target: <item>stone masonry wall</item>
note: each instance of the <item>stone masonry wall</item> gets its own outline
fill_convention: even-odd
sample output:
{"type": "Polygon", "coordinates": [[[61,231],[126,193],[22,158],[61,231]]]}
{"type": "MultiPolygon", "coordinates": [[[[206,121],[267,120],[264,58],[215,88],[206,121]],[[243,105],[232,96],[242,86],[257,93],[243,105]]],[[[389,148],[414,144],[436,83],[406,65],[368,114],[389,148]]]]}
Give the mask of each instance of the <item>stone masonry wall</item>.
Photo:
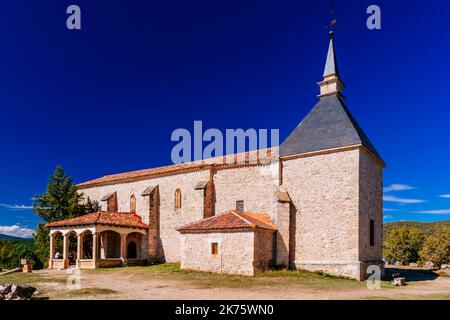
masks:
{"type": "Polygon", "coordinates": [[[278,164],[265,165],[250,167],[243,167],[217,171],[214,177],[214,181],[216,196],[216,215],[232,209],[236,209],[236,201],[240,200],[244,200],[244,211],[255,213],[267,213],[273,220],[277,207],[277,202],[275,198],[275,191],[278,187],[278,164]]]}
{"type": "Polygon", "coordinates": [[[247,275],[254,275],[254,233],[252,229],[248,231],[238,231],[203,233],[183,233],[181,244],[181,268],[186,269],[247,275]],[[218,242],[218,255],[211,254],[211,242],[218,242]]]}
{"type": "MultiPolygon", "coordinates": [[[[203,213],[199,211],[196,202],[195,185],[200,181],[209,179],[209,172],[205,170],[174,175],[133,182],[122,183],[111,185],[93,187],[79,190],[94,200],[100,201],[102,197],[111,192],[117,191],[118,205],[118,210],[126,212],[130,211],[130,197],[134,194],[136,198],[136,202],[137,214],[141,215],[145,223],[149,223],[149,197],[144,197],[140,194],[150,185],[159,185],[160,203],[160,235],[164,257],[167,262],[178,262],[180,258],[179,245],[180,247],[180,235],[176,228],[185,224],[195,221],[203,219],[203,213]],[[182,195],[182,209],[174,211],[174,201],[175,189],[181,189],[182,195]]],[[[101,201],[102,210],[106,210],[106,203],[101,201]]]]}
{"type": "MultiPolygon", "coordinates": [[[[159,185],[160,207],[160,236],[163,254],[167,262],[180,262],[180,235],[176,228],[188,223],[203,219],[203,192],[196,192],[195,185],[201,181],[208,181],[210,177],[209,169],[193,172],[183,173],[162,177],[152,178],[140,181],[93,187],[79,190],[87,196],[98,201],[107,194],[116,191],[118,202],[118,210],[126,212],[130,211],[130,198],[133,194],[136,198],[137,214],[142,215],[144,223],[149,223],[149,197],[144,197],[140,195],[149,185],[159,185]],[[182,195],[182,209],[174,211],[174,195],[177,188],[181,189],[182,195]]],[[[256,213],[266,213],[273,217],[276,208],[275,191],[279,179],[273,174],[278,172],[277,164],[261,166],[234,168],[217,171],[214,176],[215,202],[215,213],[219,214],[231,209],[235,209],[237,200],[244,200],[245,211],[256,213]]],[[[106,210],[106,202],[101,202],[102,210],[106,210]]]]}
{"type": "Polygon", "coordinates": [[[276,235],[273,231],[269,230],[261,229],[256,229],[254,233],[255,237],[254,243],[255,247],[254,254],[254,265],[255,269],[261,270],[265,270],[272,266],[274,257],[273,253],[274,245],[274,236],[276,235]]]}
{"type": "MultiPolygon", "coordinates": [[[[363,276],[361,265],[370,260],[378,260],[381,256],[382,224],[382,169],[370,155],[361,148],[311,155],[283,161],[282,178],[283,183],[282,187],[288,192],[292,202],[290,206],[290,225],[284,221],[276,222],[280,218],[286,219],[288,214],[280,215],[275,192],[278,188],[278,164],[242,167],[219,170],[214,173],[215,205],[215,213],[219,214],[236,207],[236,201],[244,200],[244,210],[255,213],[267,213],[275,224],[283,228],[283,242],[278,242],[290,248],[289,259],[298,267],[311,270],[322,270],[329,273],[359,278],[363,276]],[[369,220],[374,218],[376,234],[374,247],[367,246],[369,220]]],[[[209,170],[196,171],[132,182],[87,188],[80,190],[93,200],[99,200],[108,193],[117,192],[119,211],[130,211],[130,196],[135,194],[137,205],[137,213],[142,215],[144,222],[149,223],[149,198],[141,196],[142,191],[151,185],[159,185],[160,203],[160,235],[163,254],[167,262],[177,262],[182,260],[180,246],[183,242],[176,228],[185,224],[203,219],[204,192],[196,192],[195,185],[201,181],[207,181],[211,178],[209,170]],[[182,193],[182,209],[174,211],[174,193],[179,188],[182,193]]],[[[287,251],[279,259],[287,263],[287,251]]],[[[102,209],[106,211],[106,203],[102,202],[102,209]]],[[[186,240],[192,236],[185,236],[186,240]]]]}
{"type": "Polygon", "coordinates": [[[360,230],[360,261],[368,261],[379,262],[382,260],[382,234],[383,214],[382,210],[383,200],[382,201],[383,193],[382,189],[383,187],[382,166],[369,154],[365,150],[361,150],[360,155],[360,230]],[[375,223],[374,246],[370,246],[370,220],[374,220],[375,223]]]}
{"type": "Polygon", "coordinates": [[[312,270],[323,270],[330,273],[359,278],[359,252],[358,248],[359,226],[359,149],[309,156],[283,161],[283,185],[290,195],[295,213],[295,230],[294,237],[295,245],[294,260],[297,267],[312,270]]]}

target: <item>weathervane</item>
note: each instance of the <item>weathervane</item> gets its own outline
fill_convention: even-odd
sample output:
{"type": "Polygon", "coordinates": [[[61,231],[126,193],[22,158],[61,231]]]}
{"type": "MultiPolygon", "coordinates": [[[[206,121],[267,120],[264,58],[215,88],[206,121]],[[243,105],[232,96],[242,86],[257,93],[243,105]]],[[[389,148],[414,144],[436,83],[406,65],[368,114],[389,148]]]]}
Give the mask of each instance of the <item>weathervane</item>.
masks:
{"type": "Polygon", "coordinates": [[[335,5],[334,0],[330,0],[330,20],[328,24],[325,28],[329,28],[331,32],[333,31],[333,27],[336,23],[337,21],[335,17],[334,10],[335,5]]]}

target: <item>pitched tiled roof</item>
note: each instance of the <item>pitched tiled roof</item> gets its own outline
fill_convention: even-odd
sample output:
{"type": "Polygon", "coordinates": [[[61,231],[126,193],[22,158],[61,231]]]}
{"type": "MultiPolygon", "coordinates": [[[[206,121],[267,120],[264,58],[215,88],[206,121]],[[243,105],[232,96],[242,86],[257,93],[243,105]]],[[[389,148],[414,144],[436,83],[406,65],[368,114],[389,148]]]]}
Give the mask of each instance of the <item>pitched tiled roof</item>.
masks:
{"type": "Polygon", "coordinates": [[[256,163],[258,164],[267,163],[274,159],[276,159],[277,153],[275,148],[268,148],[270,149],[265,149],[248,152],[198,161],[186,163],[165,166],[117,174],[103,176],[103,177],[78,184],[77,187],[81,189],[99,185],[113,184],[114,183],[140,180],[155,176],[175,174],[184,171],[188,171],[206,169],[213,165],[224,167],[240,164],[250,164],[253,159],[257,159],[256,163]],[[245,162],[241,160],[240,156],[245,158],[245,162]]]}
{"type": "Polygon", "coordinates": [[[138,215],[134,213],[116,212],[106,212],[100,211],[98,212],[94,212],[84,215],[72,218],[49,223],[45,226],[50,227],[66,227],[70,226],[91,225],[104,225],[121,227],[144,228],[148,228],[148,225],[142,222],[142,218],[138,215]]]}
{"type": "Polygon", "coordinates": [[[236,210],[232,210],[227,212],[201,220],[182,226],[176,230],[181,232],[198,231],[226,230],[231,229],[256,229],[258,228],[276,231],[276,227],[272,223],[267,215],[263,214],[255,214],[236,210]]]}

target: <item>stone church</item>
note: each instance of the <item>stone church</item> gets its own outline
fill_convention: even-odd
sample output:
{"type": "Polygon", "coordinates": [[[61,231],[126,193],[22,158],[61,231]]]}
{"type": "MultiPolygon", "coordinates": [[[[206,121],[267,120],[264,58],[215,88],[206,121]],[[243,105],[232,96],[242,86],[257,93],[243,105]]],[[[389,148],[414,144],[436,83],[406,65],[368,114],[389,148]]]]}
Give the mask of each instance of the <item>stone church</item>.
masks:
{"type": "Polygon", "coordinates": [[[369,265],[382,265],[382,173],[384,162],[344,103],[344,85],[340,78],[331,31],[326,63],[317,104],[279,147],[193,162],[111,175],[78,184],[79,192],[102,204],[102,211],[48,224],[50,231],[50,268],[66,268],[73,264],[80,268],[91,268],[164,262],[180,262],[181,268],[248,275],[275,266],[281,266],[322,272],[363,280],[369,265]],[[61,257],[55,257],[56,236],[64,238],[61,257]],[[77,238],[77,245],[71,252],[69,237],[77,238]]]}

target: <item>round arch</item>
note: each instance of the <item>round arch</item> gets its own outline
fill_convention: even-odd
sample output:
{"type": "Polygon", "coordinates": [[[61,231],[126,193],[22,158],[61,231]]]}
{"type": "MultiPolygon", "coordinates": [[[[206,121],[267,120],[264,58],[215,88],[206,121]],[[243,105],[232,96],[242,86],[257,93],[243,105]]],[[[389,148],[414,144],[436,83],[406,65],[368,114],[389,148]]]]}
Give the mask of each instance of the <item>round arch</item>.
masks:
{"type": "Polygon", "coordinates": [[[127,259],[136,259],[137,257],[137,246],[135,242],[136,241],[129,241],[127,245],[127,259]]]}

